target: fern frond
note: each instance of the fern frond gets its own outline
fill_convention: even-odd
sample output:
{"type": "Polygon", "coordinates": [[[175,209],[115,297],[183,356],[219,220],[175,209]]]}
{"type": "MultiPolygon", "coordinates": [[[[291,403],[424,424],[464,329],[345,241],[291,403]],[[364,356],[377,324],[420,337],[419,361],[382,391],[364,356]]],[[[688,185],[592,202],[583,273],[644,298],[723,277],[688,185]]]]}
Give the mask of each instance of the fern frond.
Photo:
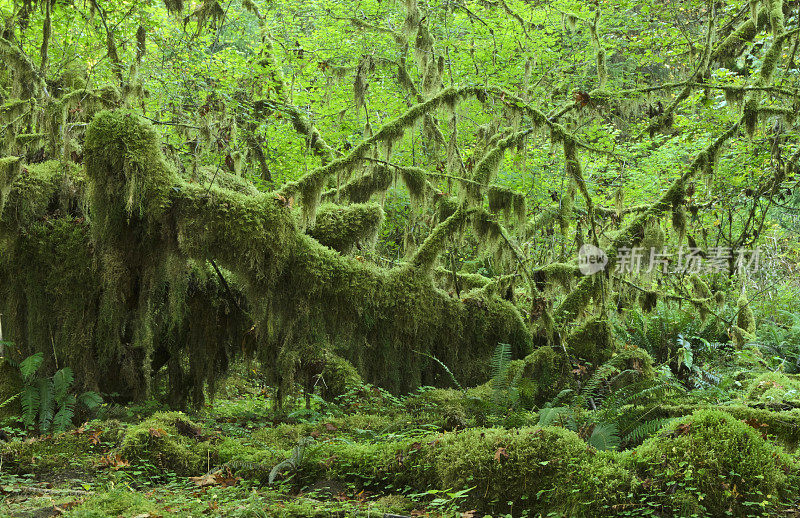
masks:
{"type": "Polygon", "coordinates": [[[0,403],[0,410],[4,409],[3,408],[17,400],[21,395],[21,393],[18,393],[5,400],[4,402],[0,403]]]}
{"type": "Polygon", "coordinates": [[[26,428],[33,426],[40,406],[40,393],[38,387],[31,385],[26,385],[20,395],[20,402],[22,409],[22,419],[23,423],[26,428]]]}
{"type": "Polygon", "coordinates": [[[60,403],[66,398],[68,393],[71,388],[74,381],[74,375],[72,371],[69,367],[65,367],[56,372],[53,376],[52,381],[53,397],[56,403],[60,403]]]}
{"type": "Polygon", "coordinates": [[[22,361],[19,365],[21,375],[26,382],[29,382],[41,365],[43,361],[43,354],[39,352],[22,361]]]}
{"type": "Polygon", "coordinates": [[[618,432],[618,428],[616,424],[612,423],[597,423],[594,427],[591,436],[587,439],[587,443],[598,450],[613,450],[617,448],[621,441],[618,432]]]}
{"type": "Polygon", "coordinates": [[[463,391],[464,389],[458,381],[455,376],[449,368],[443,362],[433,355],[431,354],[419,351],[414,351],[419,354],[427,357],[431,359],[441,366],[446,373],[447,373],[454,385],[457,389],[463,391]]]}
{"type": "Polygon", "coordinates": [[[52,423],[52,429],[53,433],[59,433],[67,430],[71,428],[73,423],[72,422],[74,415],[74,409],[76,402],[76,395],[69,395],[62,400],[57,413],[53,416],[52,423]]]}
{"type": "Polygon", "coordinates": [[[638,443],[657,432],[676,418],[660,418],[647,421],[644,422],[632,429],[629,433],[624,436],[624,443],[638,443]]]}
{"type": "Polygon", "coordinates": [[[55,413],[55,405],[53,385],[52,379],[46,378],[37,380],[36,386],[39,391],[39,429],[40,433],[47,433],[50,429],[53,417],[55,413]]]}

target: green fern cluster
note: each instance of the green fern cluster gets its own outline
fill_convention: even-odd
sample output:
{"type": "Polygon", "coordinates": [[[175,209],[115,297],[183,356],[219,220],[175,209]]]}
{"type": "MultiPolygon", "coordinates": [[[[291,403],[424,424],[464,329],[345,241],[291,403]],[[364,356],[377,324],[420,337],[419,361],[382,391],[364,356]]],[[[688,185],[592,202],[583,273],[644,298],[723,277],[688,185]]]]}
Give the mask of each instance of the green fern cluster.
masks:
{"type": "Polygon", "coordinates": [[[596,369],[592,376],[579,390],[567,389],[563,390],[539,412],[539,426],[561,426],[577,432],[592,446],[599,450],[617,449],[621,445],[629,446],[639,443],[659,430],[671,420],[658,418],[660,405],[670,396],[685,390],[668,368],[660,369],[654,378],[643,377],[636,369],[624,368],[613,358],[596,369]]]}
{"type": "Polygon", "coordinates": [[[74,381],[74,374],[70,368],[66,367],[59,370],[51,377],[38,377],[37,373],[43,362],[43,353],[37,353],[22,361],[18,366],[23,380],[22,392],[18,395],[22,410],[21,419],[26,429],[32,429],[37,428],[41,434],[62,432],[70,428],[75,414],[76,405],[81,404],[91,410],[97,408],[102,402],[102,398],[95,392],[86,392],[78,396],[72,392],[74,381]]]}

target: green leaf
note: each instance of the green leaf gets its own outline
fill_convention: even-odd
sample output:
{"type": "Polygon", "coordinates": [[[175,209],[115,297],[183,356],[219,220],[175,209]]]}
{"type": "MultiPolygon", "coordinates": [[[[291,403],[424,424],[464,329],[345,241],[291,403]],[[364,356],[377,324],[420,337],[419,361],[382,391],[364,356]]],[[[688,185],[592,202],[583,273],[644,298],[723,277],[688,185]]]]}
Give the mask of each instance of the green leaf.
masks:
{"type": "Polygon", "coordinates": [[[74,375],[72,371],[68,366],[56,372],[53,377],[53,396],[56,402],[60,403],[65,399],[74,381],[74,375]]]}
{"type": "Polygon", "coordinates": [[[41,365],[43,361],[43,354],[39,352],[27,358],[20,363],[20,372],[23,378],[28,383],[41,365]]]}

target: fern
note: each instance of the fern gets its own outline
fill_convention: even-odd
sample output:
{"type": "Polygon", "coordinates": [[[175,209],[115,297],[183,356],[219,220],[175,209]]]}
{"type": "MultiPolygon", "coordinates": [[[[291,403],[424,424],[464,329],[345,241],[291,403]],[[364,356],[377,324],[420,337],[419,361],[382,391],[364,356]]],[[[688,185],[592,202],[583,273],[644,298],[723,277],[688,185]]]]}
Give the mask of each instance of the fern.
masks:
{"type": "Polygon", "coordinates": [[[291,456],[287,459],[276,465],[270,472],[268,482],[271,485],[279,474],[288,469],[288,470],[295,471],[303,462],[307,446],[315,441],[312,437],[303,437],[300,441],[294,448],[291,456]]]}
{"type": "Polygon", "coordinates": [[[613,423],[598,423],[594,426],[591,436],[587,439],[587,443],[598,450],[613,450],[617,448],[621,442],[618,431],[617,425],[613,423]]]}
{"type": "Polygon", "coordinates": [[[55,403],[52,379],[43,378],[38,380],[36,384],[40,394],[39,409],[39,432],[44,433],[49,432],[53,417],[55,413],[55,403]]]}
{"type": "Polygon", "coordinates": [[[23,425],[27,428],[32,427],[34,423],[40,407],[40,393],[37,386],[32,385],[25,385],[20,395],[20,401],[22,412],[22,417],[23,425]]]}
{"type": "Polygon", "coordinates": [[[23,360],[19,365],[20,372],[23,378],[23,380],[27,382],[31,380],[43,362],[43,354],[39,352],[23,360]]]}
{"type": "MultiPolygon", "coordinates": [[[[30,429],[37,425],[39,433],[61,432],[71,428],[75,412],[75,407],[79,403],[85,406],[90,410],[96,409],[102,402],[101,396],[94,392],[86,392],[78,396],[71,392],[74,382],[74,375],[72,370],[67,367],[59,370],[51,378],[35,377],[43,361],[42,353],[37,353],[20,362],[18,366],[24,382],[23,390],[19,395],[22,412],[22,421],[25,428],[30,429]]],[[[5,402],[0,408],[9,403],[5,402]]]]}
{"type": "Polygon", "coordinates": [[[507,374],[511,359],[511,345],[503,343],[498,343],[493,354],[491,362],[491,384],[493,392],[493,401],[496,407],[500,406],[504,395],[507,395],[510,386],[507,374]]]}
{"type": "Polygon", "coordinates": [[[568,407],[548,407],[546,408],[542,408],[539,413],[539,417],[538,426],[550,426],[559,421],[561,421],[564,416],[571,413],[573,411],[568,407]]]}
{"type": "Polygon", "coordinates": [[[638,443],[657,432],[676,418],[659,418],[646,421],[638,425],[625,435],[623,439],[625,443],[638,443]]]}
{"type": "Polygon", "coordinates": [[[74,375],[72,371],[68,366],[55,373],[52,379],[52,387],[54,400],[60,404],[66,398],[68,393],[74,382],[74,375]]]}
{"type": "Polygon", "coordinates": [[[441,366],[445,372],[446,372],[456,388],[459,390],[464,391],[463,387],[458,381],[455,376],[449,368],[443,362],[433,355],[424,352],[418,351],[414,351],[419,354],[427,357],[431,359],[441,366]]]}
{"type": "Polygon", "coordinates": [[[74,416],[74,409],[76,402],[76,395],[67,395],[60,404],[58,412],[52,417],[52,431],[55,433],[59,433],[68,430],[72,425],[72,420],[74,416]]]}

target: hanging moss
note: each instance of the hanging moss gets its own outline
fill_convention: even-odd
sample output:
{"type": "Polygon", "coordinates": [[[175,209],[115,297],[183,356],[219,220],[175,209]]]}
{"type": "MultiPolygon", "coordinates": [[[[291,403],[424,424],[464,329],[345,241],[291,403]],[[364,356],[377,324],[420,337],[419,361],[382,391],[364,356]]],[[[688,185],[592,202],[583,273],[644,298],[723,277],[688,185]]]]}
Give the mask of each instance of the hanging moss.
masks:
{"type": "Polygon", "coordinates": [[[180,13],[183,9],[183,0],[164,0],[165,6],[168,12],[173,13],[180,13]]]}
{"type": "Polygon", "coordinates": [[[512,212],[517,221],[520,225],[524,221],[526,216],[525,202],[525,196],[515,192],[507,188],[493,185],[488,188],[488,199],[489,211],[495,214],[502,213],[506,221],[510,221],[512,212]]]}
{"type": "Polygon", "coordinates": [[[570,292],[574,284],[575,279],[581,276],[580,271],[574,264],[562,263],[554,263],[542,267],[535,270],[533,274],[533,280],[537,283],[537,287],[540,291],[549,286],[557,284],[561,286],[565,292],[570,292]]]}
{"type": "Polygon", "coordinates": [[[419,168],[405,167],[399,170],[400,175],[410,194],[413,210],[417,211],[423,206],[425,198],[427,183],[425,171],[419,168]]]}
{"type": "Polygon", "coordinates": [[[308,229],[307,233],[324,245],[328,246],[344,254],[348,254],[355,248],[368,248],[373,245],[381,226],[383,219],[383,210],[378,204],[356,204],[345,206],[327,204],[320,207],[314,226],[308,229]]]}
{"type": "Polygon", "coordinates": [[[337,196],[344,200],[354,203],[367,203],[374,194],[385,192],[392,185],[393,175],[389,168],[382,166],[375,168],[370,172],[352,179],[339,189],[332,189],[322,194],[322,201],[335,201],[337,196]]]}
{"type": "Polygon", "coordinates": [[[737,301],[737,326],[750,334],[754,333],[756,328],[755,320],[752,309],[751,309],[748,300],[743,293],[737,301]]]}
{"type": "Polygon", "coordinates": [[[757,101],[753,97],[745,103],[743,116],[745,128],[748,137],[752,138],[754,134],[758,120],[757,101]]]}
{"type": "Polygon", "coordinates": [[[695,297],[702,299],[707,299],[712,297],[712,293],[710,289],[706,283],[695,273],[690,276],[689,280],[692,286],[695,297]]]}
{"type": "Polygon", "coordinates": [[[638,300],[641,307],[643,311],[648,313],[653,311],[657,306],[658,301],[660,297],[658,291],[652,291],[648,290],[638,294],[638,300]]]}

